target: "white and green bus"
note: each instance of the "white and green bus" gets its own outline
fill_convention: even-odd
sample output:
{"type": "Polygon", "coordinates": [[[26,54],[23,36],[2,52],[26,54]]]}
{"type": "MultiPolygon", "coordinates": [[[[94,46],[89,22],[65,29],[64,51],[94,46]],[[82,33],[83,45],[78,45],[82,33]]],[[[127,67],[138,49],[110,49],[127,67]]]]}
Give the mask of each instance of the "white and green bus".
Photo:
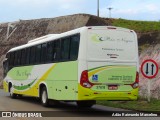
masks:
{"type": "Polygon", "coordinates": [[[27,44],[16,47],[9,50],[6,56],[4,63],[4,75],[3,86],[5,91],[10,93],[10,96],[13,98],[23,95],[37,97],[41,99],[43,105],[47,107],[49,100],[68,101],[76,101],[78,106],[86,107],[90,107],[96,103],[96,100],[136,100],[138,95],[138,84],[139,80],[138,76],[139,70],[138,53],[137,36],[133,30],[111,26],[87,26],[59,34],[52,34],[35,39],[28,42],[27,44]]]}

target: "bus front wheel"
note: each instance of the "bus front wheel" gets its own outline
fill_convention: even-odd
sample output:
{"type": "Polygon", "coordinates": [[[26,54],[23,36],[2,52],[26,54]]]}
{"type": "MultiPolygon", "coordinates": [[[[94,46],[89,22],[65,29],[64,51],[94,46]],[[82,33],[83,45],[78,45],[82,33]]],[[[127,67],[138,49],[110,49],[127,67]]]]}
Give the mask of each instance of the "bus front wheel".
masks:
{"type": "Polygon", "coordinates": [[[9,88],[10,97],[13,98],[13,99],[17,97],[17,94],[14,94],[13,92],[13,88],[12,84],[9,88]]]}
{"type": "Polygon", "coordinates": [[[43,87],[41,93],[41,101],[42,105],[46,107],[49,106],[49,102],[48,95],[46,88],[47,87],[43,87]]]}
{"type": "Polygon", "coordinates": [[[82,107],[90,108],[91,107],[95,104],[96,104],[96,101],[94,100],[85,100],[83,101],[77,101],[77,106],[81,108],[82,107]]]}

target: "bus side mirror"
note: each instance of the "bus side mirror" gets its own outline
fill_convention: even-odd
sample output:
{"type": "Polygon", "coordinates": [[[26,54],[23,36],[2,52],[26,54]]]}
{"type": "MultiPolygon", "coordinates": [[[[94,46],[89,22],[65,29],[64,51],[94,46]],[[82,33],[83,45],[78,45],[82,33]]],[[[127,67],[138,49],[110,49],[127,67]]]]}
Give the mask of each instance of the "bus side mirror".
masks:
{"type": "Polygon", "coordinates": [[[3,68],[5,69],[6,68],[8,64],[8,60],[4,60],[6,61],[3,61],[3,68]]]}

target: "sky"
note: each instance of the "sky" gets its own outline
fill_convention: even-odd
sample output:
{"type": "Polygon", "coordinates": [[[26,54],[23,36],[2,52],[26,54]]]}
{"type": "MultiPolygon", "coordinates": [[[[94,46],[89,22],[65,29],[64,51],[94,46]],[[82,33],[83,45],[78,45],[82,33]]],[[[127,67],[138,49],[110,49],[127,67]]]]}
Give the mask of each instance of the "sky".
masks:
{"type": "MultiPolygon", "coordinates": [[[[68,15],[82,13],[97,15],[97,0],[0,0],[0,23],[18,21],[19,19],[24,20],[36,19],[45,18],[53,18],[55,17],[68,15]]],[[[111,13],[111,17],[114,18],[119,18],[133,20],[157,21],[160,21],[160,4],[159,0],[99,0],[100,4],[100,17],[109,17],[109,10],[106,8],[112,7],[111,13]]]]}

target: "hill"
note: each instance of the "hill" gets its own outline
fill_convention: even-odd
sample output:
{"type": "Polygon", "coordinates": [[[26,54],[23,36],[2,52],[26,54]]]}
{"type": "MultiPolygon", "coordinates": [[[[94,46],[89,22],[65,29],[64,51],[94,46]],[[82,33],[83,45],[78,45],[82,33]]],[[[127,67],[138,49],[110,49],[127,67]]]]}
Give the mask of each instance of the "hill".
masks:
{"type": "Polygon", "coordinates": [[[84,26],[88,26],[95,25],[100,26],[104,25],[108,25],[106,21],[103,19],[95,16],[84,14],[77,14],[75,15],[65,16],[54,18],[37,19],[33,20],[22,20],[10,23],[0,24],[0,49],[1,47],[0,54],[0,80],[2,80],[3,71],[2,70],[2,62],[4,58],[7,51],[12,48],[19,45],[27,43],[28,41],[47,34],[56,34],[74,29],[84,26]],[[13,26],[13,28],[8,31],[8,24],[12,24],[9,26],[13,26]],[[7,36],[7,31],[8,33],[8,39],[7,36]]]}
{"type": "MultiPolygon", "coordinates": [[[[138,36],[139,51],[140,59],[140,65],[144,59],[152,58],[153,59],[157,61],[160,67],[160,22],[148,21],[138,21],[119,19],[112,19],[100,18],[92,15],[84,14],[75,14],[77,15],[61,16],[63,17],[51,18],[40,19],[30,20],[22,20],[10,23],[8,23],[0,24],[0,49],[1,47],[0,54],[0,80],[2,80],[3,71],[2,70],[2,62],[4,58],[7,51],[13,47],[23,44],[27,43],[29,39],[30,40],[48,34],[55,34],[63,32],[77,28],[84,26],[95,26],[110,25],[127,28],[135,30],[138,36]],[[8,26],[9,24],[12,28],[8,31],[8,26]]],[[[160,71],[156,79],[152,80],[152,97],[155,97],[160,99],[160,71]]],[[[147,93],[147,80],[140,74],[140,95],[145,97],[147,93]]]]}

